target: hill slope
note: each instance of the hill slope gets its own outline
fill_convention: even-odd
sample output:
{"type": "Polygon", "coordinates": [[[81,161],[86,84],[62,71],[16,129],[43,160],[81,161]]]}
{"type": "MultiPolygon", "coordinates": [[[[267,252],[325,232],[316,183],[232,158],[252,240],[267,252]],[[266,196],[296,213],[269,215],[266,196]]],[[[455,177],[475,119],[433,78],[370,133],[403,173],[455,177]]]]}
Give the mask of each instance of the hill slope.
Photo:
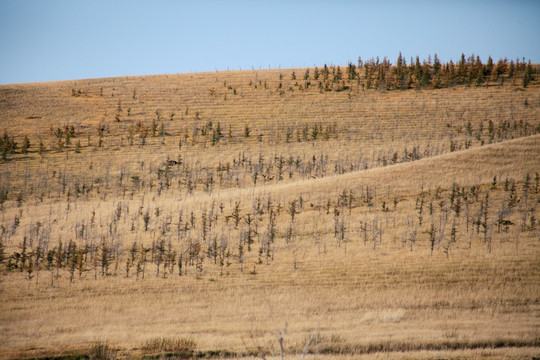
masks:
{"type": "Polygon", "coordinates": [[[540,94],[535,81],[526,90],[510,85],[398,91],[363,90],[355,79],[346,83],[347,90],[329,91],[291,79],[293,69],[101,79],[71,82],[0,86],[0,129],[6,130],[2,145],[8,144],[0,166],[2,300],[0,320],[0,356],[11,358],[95,351],[98,341],[107,341],[114,356],[125,357],[168,351],[162,338],[194,343],[200,351],[226,350],[237,355],[279,352],[279,335],[286,326],[285,353],[296,359],[313,332],[309,351],[334,356],[376,356],[379,351],[410,358],[530,356],[538,354],[538,329],[534,315],[538,311],[540,168],[540,94]]]}

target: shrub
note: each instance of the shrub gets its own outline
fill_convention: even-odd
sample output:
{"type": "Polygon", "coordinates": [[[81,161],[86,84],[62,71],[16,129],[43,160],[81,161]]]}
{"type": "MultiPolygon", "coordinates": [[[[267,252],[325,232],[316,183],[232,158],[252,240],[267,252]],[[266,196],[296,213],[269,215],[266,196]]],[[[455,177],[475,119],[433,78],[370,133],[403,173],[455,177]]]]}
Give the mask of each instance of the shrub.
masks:
{"type": "Polygon", "coordinates": [[[196,343],[193,339],[189,338],[153,338],[145,342],[141,349],[146,353],[171,352],[184,352],[193,351],[196,347],[196,343]]]}
{"type": "Polygon", "coordinates": [[[91,360],[112,360],[116,358],[113,352],[113,349],[105,342],[99,341],[95,343],[94,343],[91,348],[89,353],[90,357],[91,360]]]}

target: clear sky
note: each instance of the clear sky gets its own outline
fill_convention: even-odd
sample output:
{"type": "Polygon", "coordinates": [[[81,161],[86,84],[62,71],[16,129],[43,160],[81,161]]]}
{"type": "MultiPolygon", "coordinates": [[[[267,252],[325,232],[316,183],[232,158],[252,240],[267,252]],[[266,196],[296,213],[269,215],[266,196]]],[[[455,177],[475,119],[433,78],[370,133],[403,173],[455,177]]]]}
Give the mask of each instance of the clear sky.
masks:
{"type": "Polygon", "coordinates": [[[363,59],[387,56],[394,64],[400,50],[406,59],[418,55],[421,59],[436,53],[442,61],[458,60],[461,54],[477,54],[485,61],[490,54],[494,59],[507,57],[511,59],[524,57],[540,64],[540,0],[533,0],[375,1],[333,0],[278,1],[264,0],[181,1],[163,0],[0,0],[0,83],[34,82],[130,75],[196,72],[222,70],[299,67],[329,64],[346,65],[348,61],[356,62],[360,55],[363,59]]]}

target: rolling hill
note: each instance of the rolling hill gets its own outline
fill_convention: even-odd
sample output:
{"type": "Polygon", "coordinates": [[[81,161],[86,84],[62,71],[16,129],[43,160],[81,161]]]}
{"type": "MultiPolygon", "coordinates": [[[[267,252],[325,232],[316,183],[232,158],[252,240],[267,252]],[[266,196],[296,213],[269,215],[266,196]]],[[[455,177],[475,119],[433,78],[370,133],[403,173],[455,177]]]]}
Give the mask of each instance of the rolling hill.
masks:
{"type": "MultiPolygon", "coordinates": [[[[0,356],[6,359],[55,356],[125,358],[149,356],[279,358],[378,358],[390,352],[392,358],[529,358],[540,354],[537,314],[539,310],[540,93],[537,79],[522,87],[518,79],[503,76],[480,83],[400,90],[366,87],[365,73],[335,82],[314,79],[315,69],[284,69],[96,79],[0,86],[0,129],[3,133],[0,169],[1,228],[0,275],[0,356]]],[[[330,66],[334,79],[340,71],[330,66]]]]}

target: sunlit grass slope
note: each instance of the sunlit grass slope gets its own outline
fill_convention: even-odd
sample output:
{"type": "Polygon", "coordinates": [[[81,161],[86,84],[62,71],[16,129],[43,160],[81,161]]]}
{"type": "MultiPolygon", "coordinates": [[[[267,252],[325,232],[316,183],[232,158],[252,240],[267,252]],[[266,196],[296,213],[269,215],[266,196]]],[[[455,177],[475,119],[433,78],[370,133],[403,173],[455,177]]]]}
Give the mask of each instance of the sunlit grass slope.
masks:
{"type": "Polygon", "coordinates": [[[426,90],[381,91],[363,90],[360,80],[349,80],[345,89],[327,91],[300,79],[306,68],[117,78],[0,86],[0,129],[9,143],[18,145],[0,159],[0,298],[0,356],[5,359],[105,352],[108,357],[129,358],[167,352],[176,356],[266,357],[305,358],[456,358],[527,358],[540,355],[538,316],[540,309],[540,225],[540,90],[535,80],[524,89],[509,82],[426,90]]]}

